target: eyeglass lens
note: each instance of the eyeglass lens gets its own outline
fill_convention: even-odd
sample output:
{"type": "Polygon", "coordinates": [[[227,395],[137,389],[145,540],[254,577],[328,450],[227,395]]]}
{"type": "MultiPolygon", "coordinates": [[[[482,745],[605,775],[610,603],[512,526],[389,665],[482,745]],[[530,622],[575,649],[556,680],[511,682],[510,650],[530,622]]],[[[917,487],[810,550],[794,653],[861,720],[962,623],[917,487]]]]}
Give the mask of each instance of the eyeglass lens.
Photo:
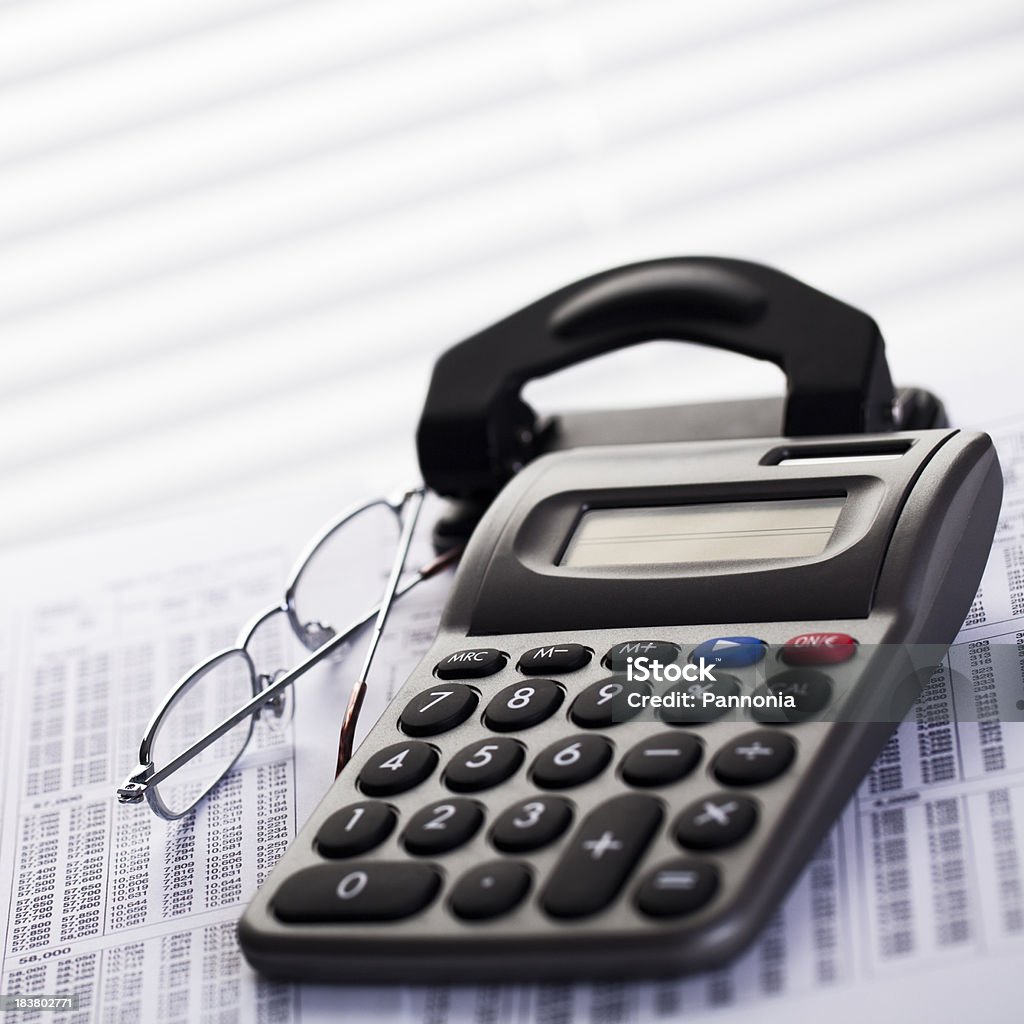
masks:
{"type": "Polygon", "coordinates": [[[312,554],[300,573],[293,590],[293,608],[300,637],[308,649],[315,650],[337,632],[345,629],[365,615],[379,599],[387,580],[400,534],[400,519],[394,509],[382,502],[369,506],[345,521],[322,541],[312,554]]]}
{"type": "MultiPolygon", "coordinates": [[[[167,709],[152,742],[151,759],[157,769],[166,765],[253,696],[253,678],[250,660],[239,651],[234,651],[200,668],[167,709]]],[[[253,728],[253,718],[246,717],[157,787],[158,798],[171,815],[177,816],[186,812],[227,772],[246,746],[253,728]]]]}

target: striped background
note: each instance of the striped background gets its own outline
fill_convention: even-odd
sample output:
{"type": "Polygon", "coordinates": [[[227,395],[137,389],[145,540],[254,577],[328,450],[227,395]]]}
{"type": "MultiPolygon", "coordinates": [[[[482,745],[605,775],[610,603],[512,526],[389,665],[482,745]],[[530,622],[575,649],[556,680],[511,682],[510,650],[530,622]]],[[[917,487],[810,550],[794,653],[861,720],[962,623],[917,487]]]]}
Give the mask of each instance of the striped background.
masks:
{"type": "MultiPolygon", "coordinates": [[[[883,325],[896,378],[939,390],[961,420],[982,423],[1017,411],[1024,212],[1024,6],[996,0],[681,3],[676,0],[334,0],[184,0],[158,5],[116,0],[9,0],[0,11],[0,545],[268,493],[308,495],[341,478],[356,492],[399,480],[413,465],[411,438],[432,360],[441,348],[548,290],[608,265],[667,254],[714,253],[768,261],[871,311],[883,325]]],[[[532,389],[540,407],[765,393],[781,384],[773,368],[685,346],[656,345],[532,389]]]]}

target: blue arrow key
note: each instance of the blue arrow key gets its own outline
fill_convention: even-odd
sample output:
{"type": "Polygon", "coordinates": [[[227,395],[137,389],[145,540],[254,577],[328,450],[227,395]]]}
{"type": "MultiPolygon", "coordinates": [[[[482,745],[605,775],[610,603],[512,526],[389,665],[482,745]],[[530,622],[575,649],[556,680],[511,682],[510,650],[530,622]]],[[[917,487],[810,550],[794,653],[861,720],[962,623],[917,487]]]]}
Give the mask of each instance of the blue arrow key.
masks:
{"type": "Polygon", "coordinates": [[[707,663],[723,667],[738,668],[755,664],[763,658],[767,650],[765,642],[756,637],[742,636],[712,638],[698,645],[691,654],[691,661],[698,662],[702,659],[707,663]]]}

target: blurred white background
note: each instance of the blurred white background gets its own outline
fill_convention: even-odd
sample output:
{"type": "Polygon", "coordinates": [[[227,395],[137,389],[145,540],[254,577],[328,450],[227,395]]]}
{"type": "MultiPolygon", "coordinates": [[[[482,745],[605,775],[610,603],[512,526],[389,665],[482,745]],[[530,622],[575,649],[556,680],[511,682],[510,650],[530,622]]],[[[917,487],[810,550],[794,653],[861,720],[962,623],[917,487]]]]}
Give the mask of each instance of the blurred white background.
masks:
{"type": "MultiPolygon", "coordinates": [[[[17,0],[0,5],[0,544],[268,494],[308,495],[340,475],[359,493],[415,473],[412,440],[432,360],[441,349],[559,285],[611,265],[669,254],[727,254],[768,262],[871,312],[882,324],[896,381],[928,386],[945,397],[956,419],[980,425],[1018,411],[1024,207],[1024,7],[1016,0],[680,3],[676,0],[290,0],[177,0],[172,4],[17,0]]],[[[771,367],[686,346],[656,345],[533,390],[541,407],[608,401],[623,405],[779,391],[782,379],[771,367]]]]}

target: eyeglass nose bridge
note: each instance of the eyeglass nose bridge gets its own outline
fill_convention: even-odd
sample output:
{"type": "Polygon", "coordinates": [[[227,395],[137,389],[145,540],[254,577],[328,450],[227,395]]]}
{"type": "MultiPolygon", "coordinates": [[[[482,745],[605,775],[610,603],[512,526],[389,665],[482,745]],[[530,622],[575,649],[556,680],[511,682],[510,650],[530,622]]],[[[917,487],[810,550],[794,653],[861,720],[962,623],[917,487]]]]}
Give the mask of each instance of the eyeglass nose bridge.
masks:
{"type": "MultiPolygon", "coordinates": [[[[260,719],[267,711],[279,720],[285,712],[287,704],[287,693],[283,691],[268,698],[265,702],[254,714],[255,719],[260,719]]],[[[286,669],[278,669],[273,674],[260,673],[257,677],[257,684],[260,691],[264,691],[274,684],[281,676],[286,674],[286,669]]]]}
{"type": "Polygon", "coordinates": [[[302,624],[303,642],[307,648],[315,650],[335,637],[337,631],[331,626],[317,621],[313,621],[302,624]]]}

